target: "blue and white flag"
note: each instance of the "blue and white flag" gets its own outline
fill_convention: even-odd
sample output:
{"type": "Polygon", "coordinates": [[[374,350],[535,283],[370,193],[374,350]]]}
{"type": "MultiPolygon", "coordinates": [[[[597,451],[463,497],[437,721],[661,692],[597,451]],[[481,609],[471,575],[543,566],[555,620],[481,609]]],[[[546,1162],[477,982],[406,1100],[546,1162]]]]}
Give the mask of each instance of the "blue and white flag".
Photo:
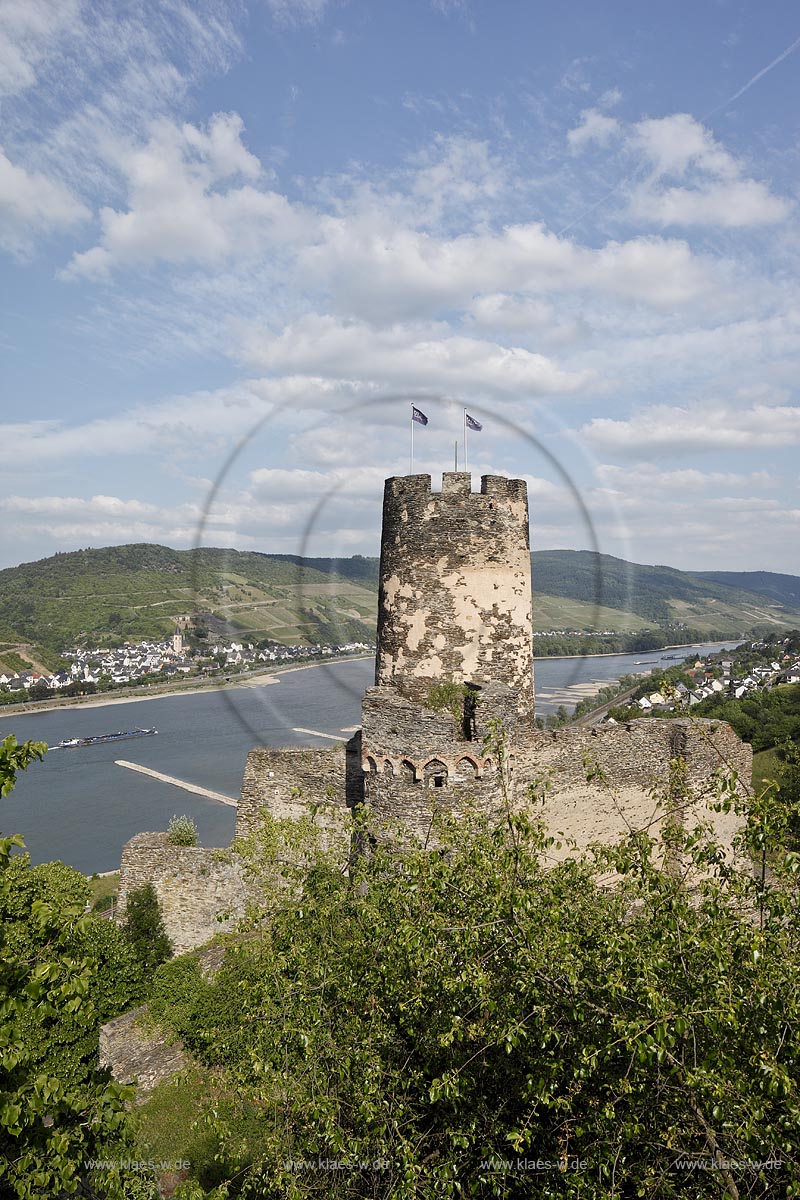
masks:
{"type": "Polygon", "coordinates": [[[422,425],[428,425],[428,417],[419,409],[412,405],[412,420],[422,425]]]}
{"type": "Polygon", "coordinates": [[[482,424],[473,418],[467,413],[465,413],[465,422],[468,429],[476,431],[482,431],[482,424]]]}

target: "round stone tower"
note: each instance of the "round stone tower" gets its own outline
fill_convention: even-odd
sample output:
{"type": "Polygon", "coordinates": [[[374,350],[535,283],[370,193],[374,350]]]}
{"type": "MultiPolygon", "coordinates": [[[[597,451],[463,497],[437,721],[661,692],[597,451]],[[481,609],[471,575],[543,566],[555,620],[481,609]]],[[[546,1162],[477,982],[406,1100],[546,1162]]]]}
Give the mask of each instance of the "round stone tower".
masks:
{"type": "Polygon", "coordinates": [[[409,700],[425,704],[432,686],[446,682],[469,684],[490,694],[495,684],[509,690],[516,719],[533,718],[533,675],[531,569],[526,481],[495,476],[482,476],[480,493],[471,493],[471,476],[465,472],[444,473],[441,493],[432,493],[429,474],[387,479],[384,494],[377,639],[376,686],[394,689],[409,700]]]}

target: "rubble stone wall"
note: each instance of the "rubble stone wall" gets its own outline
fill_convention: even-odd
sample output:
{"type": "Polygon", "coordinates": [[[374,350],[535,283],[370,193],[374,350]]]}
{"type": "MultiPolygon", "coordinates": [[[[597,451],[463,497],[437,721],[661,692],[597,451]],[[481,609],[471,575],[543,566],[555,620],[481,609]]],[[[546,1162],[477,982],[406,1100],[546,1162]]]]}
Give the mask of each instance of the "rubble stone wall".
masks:
{"type": "Polygon", "coordinates": [[[258,747],[248,754],[237,813],[236,838],[245,838],[251,833],[266,810],[274,819],[297,819],[308,814],[311,804],[323,805],[318,817],[321,823],[328,826],[333,834],[340,830],[349,809],[356,806],[364,798],[359,733],[342,745],[323,749],[283,748],[277,749],[258,747]]]}
{"type": "Polygon", "coordinates": [[[128,897],[133,890],[148,883],[152,884],[158,899],[166,931],[176,953],[183,953],[201,946],[217,934],[231,929],[245,913],[248,891],[241,865],[229,849],[175,846],[168,841],[166,833],[139,833],[124,846],[121,860],[116,921],[124,920],[128,897]]]}
{"type": "Polygon", "coordinates": [[[101,1027],[99,1035],[99,1065],[109,1069],[117,1082],[124,1084],[137,1083],[136,1103],[142,1103],[156,1086],[186,1068],[190,1060],[181,1042],[157,1028],[144,1028],[141,1022],[147,1011],[147,1006],[143,1005],[116,1018],[101,1027]]]}
{"type": "MultiPolygon", "coordinates": [[[[630,828],[647,828],[657,836],[664,814],[671,802],[663,793],[672,759],[681,758],[686,762],[687,779],[698,799],[691,812],[709,821],[718,837],[730,848],[740,822],[734,813],[714,813],[705,806],[706,797],[713,799],[714,779],[717,772],[737,774],[740,793],[749,789],[752,772],[752,748],[741,741],[726,722],[707,720],[640,719],[620,726],[573,727],[537,733],[531,745],[522,750],[517,777],[538,785],[547,783],[542,813],[551,834],[562,833],[583,847],[594,841],[609,842],[625,834],[630,828]],[[592,781],[586,779],[590,768],[600,768],[592,781]],[[661,806],[653,792],[662,789],[661,806]]],[[[563,854],[570,852],[565,844],[563,854]]]]}

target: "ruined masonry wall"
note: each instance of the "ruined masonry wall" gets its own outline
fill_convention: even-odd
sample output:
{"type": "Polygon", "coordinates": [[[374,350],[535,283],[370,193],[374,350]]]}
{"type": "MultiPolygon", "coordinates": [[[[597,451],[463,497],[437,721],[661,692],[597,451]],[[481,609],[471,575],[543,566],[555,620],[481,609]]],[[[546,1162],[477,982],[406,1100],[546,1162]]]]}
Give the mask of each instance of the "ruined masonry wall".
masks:
{"type": "Polygon", "coordinates": [[[99,1066],[110,1069],[116,1082],[126,1084],[137,1082],[136,1103],[143,1103],[156,1086],[186,1068],[190,1060],[181,1043],[159,1029],[144,1030],[139,1023],[146,1014],[148,1006],[144,1005],[121,1015],[102,1026],[99,1033],[99,1066]]]}
{"type": "Polygon", "coordinates": [[[432,493],[429,474],[387,479],[384,492],[375,683],[423,704],[432,685],[448,680],[480,684],[482,680],[501,682],[511,689],[517,716],[533,714],[533,685],[531,571],[526,482],[494,476],[482,476],[480,493],[471,493],[469,473],[444,473],[442,493],[432,493]]]}
{"type": "MultiPolygon", "coordinates": [[[[522,752],[518,778],[538,784],[549,779],[542,814],[552,836],[562,833],[584,847],[594,841],[611,842],[633,828],[647,828],[657,836],[661,820],[651,789],[667,782],[670,759],[682,757],[687,764],[688,780],[700,797],[709,791],[716,771],[737,771],[740,792],[749,788],[752,772],[752,751],[726,723],[708,720],[641,719],[619,726],[573,727],[536,734],[530,747],[522,752]],[[608,779],[587,781],[587,765],[597,765],[608,779]]],[[[709,821],[717,835],[729,848],[741,823],[734,813],[713,813],[700,801],[693,813],[709,821]]]]}
{"type": "Polygon", "coordinates": [[[166,931],[178,955],[202,945],[218,933],[228,931],[244,915],[247,901],[247,888],[241,866],[229,850],[174,846],[168,842],[166,832],[138,834],[123,847],[116,920],[123,921],[129,892],[151,882],[158,898],[166,931]]]}
{"type": "Polygon", "coordinates": [[[258,747],[248,754],[237,813],[236,838],[245,838],[253,832],[264,809],[275,819],[297,819],[309,814],[309,803],[323,804],[318,819],[335,836],[341,832],[349,807],[353,807],[363,800],[363,773],[361,769],[360,734],[356,734],[346,745],[323,749],[277,748],[258,747]]]}

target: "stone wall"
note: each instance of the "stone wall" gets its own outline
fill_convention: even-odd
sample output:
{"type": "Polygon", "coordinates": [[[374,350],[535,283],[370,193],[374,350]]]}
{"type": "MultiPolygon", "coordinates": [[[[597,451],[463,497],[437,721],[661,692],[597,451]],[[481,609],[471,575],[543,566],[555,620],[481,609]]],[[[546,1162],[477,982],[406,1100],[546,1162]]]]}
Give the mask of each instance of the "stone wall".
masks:
{"type": "Polygon", "coordinates": [[[256,827],[264,810],[276,819],[296,819],[308,814],[310,803],[323,805],[317,820],[335,836],[341,831],[349,808],[355,807],[363,798],[363,773],[361,767],[360,732],[344,744],[325,749],[285,748],[276,749],[260,747],[249,752],[247,759],[237,813],[236,838],[246,838],[256,827]]]}
{"type": "Polygon", "coordinates": [[[213,849],[176,846],[168,842],[166,833],[139,833],[124,846],[121,860],[116,921],[124,920],[128,895],[137,888],[151,882],[159,902],[166,931],[176,953],[183,953],[202,945],[218,933],[230,930],[245,913],[248,891],[241,865],[229,849],[213,849]]]}
{"type": "Polygon", "coordinates": [[[432,493],[430,475],[398,477],[385,481],[378,612],[376,685],[394,689],[416,702],[424,702],[431,686],[446,680],[481,684],[494,681],[508,685],[517,715],[533,714],[533,686],[531,573],[526,482],[494,476],[482,476],[480,493],[472,493],[469,473],[444,473],[442,493],[432,493]]]}
{"type": "Polygon", "coordinates": [[[99,1035],[99,1065],[109,1069],[117,1082],[124,1084],[137,1083],[136,1103],[142,1103],[156,1086],[186,1068],[190,1060],[181,1043],[157,1028],[145,1028],[141,1022],[147,1012],[147,1006],[143,1005],[116,1018],[101,1027],[99,1035]]]}
{"type": "Polygon", "coordinates": [[[497,807],[500,800],[499,779],[491,758],[483,750],[483,720],[485,709],[479,708],[478,728],[474,740],[464,739],[460,721],[448,712],[438,712],[405,698],[392,689],[376,687],[367,690],[362,705],[362,758],[365,798],[372,808],[379,824],[400,825],[423,840],[428,836],[434,808],[451,812],[469,802],[484,810],[497,807]]]}
{"type": "MultiPolygon", "coordinates": [[[[686,763],[688,780],[700,799],[693,812],[710,821],[718,837],[729,847],[740,824],[735,814],[711,813],[702,798],[710,792],[716,772],[737,771],[740,792],[749,789],[752,772],[752,748],[742,742],[727,723],[712,720],[642,719],[618,726],[573,727],[537,733],[530,746],[522,750],[517,773],[520,782],[547,783],[542,814],[552,835],[562,833],[583,847],[594,841],[611,842],[633,828],[647,828],[657,836],[664,812],[652,795],[653,788],[664,787],[668,779],[670,761],[680,756],[686,763]],[[587,769],[598,767],[602,775],[587,781],[587,769]]],[[[561,856],[570,852],[565,845],[561,856]]]]}

